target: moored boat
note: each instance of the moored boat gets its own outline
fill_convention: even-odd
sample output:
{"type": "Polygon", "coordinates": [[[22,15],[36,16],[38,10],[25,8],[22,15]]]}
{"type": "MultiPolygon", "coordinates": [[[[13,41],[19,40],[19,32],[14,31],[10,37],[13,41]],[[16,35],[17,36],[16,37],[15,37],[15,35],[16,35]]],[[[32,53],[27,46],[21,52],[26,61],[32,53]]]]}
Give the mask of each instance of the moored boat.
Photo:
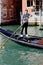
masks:
{"type": "Polygon", "coordinates": [[[26,35],[23,35],[22,38],[21,35],[13,32],[13,31],[10,30],[5,30],[0,28],[0,33],[8,38],[18,43],[18,44],[20,44],[20,45],[28,46],[28,47],[42,48],[43,49],[43,37],[39,37],[39,36],[32,36],[32,35],[28,35],[28,37],[26,35]],[[13,35],[12,34],[13,34],[13,35]],[[12,36],[11,35],[12,35],[12,36]]]}

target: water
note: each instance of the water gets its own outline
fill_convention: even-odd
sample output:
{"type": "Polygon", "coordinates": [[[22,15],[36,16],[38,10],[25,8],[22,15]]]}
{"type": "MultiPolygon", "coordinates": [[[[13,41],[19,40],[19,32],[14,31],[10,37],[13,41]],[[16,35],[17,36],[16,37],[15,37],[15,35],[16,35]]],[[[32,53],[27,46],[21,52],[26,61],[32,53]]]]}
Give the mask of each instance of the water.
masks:
{"type": "MultiPolygon", "coordinates": [[[[9,40],[4,47],[5,48],[0,49],[0,65],[43,65],[43,50],[39,49],[32,48],[19,45],[14,42],[10,40],[9,40]]],[[[41,31],[37,28],[39,27],[28,27],[28,34],[33,35],[43,36],[43,31],[41,31]]],[[[5,29],[9,29],[13,31],[14,31],[19,27],[17,26],[4,26],[1,28],[5,29]]],[[[0,44],[2,44],[7,38],[0,34],[0,44]]],[[[17,31],[20,33],[21,30],[17,31]]]]}

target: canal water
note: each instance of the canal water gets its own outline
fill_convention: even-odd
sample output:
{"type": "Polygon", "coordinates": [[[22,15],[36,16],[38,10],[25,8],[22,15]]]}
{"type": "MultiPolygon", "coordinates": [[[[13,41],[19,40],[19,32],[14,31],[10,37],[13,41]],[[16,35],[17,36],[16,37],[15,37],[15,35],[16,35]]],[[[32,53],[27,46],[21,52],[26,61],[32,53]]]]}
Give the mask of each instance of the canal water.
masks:
{"type": "MultiPolygon", "coordinates": [[[[6,44],[2,49],[0,47],[0,65],[43,65],[43,50],[41,49],[32,48],[28,47],[22,46],[18,44],[13,41],[9,40],[6,44]]],[[[35,36],[39,35],[37,36],[43,36],[43,31],[40,31],[38,26],[36,27],[28,27],[28,34],[33,35],[37,35],[35,36]]],[[[14,31],[19,27],[17,26],[2,26],[2,28],[6,30],[10,30],[14,31]]],[[[7,40],[7,38],[0,34],[0,44],[4,44],[2,43],[7,40]]],[[[18,31],[17,33],[20,33],[21,29],[19,30],[18,31]]]]}

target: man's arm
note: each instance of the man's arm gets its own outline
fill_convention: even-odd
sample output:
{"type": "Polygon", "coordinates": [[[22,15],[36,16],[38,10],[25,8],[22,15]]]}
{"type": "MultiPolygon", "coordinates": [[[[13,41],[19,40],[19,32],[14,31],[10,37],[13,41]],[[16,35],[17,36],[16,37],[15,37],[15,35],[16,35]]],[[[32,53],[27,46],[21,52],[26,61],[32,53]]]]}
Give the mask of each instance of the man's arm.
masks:
{"type": "Polygon", "coordinates": [[[34,15],[29,14],[29,18],[33,16],[34,15]]]}

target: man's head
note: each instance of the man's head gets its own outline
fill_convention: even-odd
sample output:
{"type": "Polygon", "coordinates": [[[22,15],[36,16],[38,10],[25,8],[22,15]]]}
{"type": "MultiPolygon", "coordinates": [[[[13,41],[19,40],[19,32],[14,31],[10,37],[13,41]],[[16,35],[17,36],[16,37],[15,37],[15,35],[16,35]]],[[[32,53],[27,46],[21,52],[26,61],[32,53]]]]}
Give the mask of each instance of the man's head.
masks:
{"type": "Polygon", "coordinates": [[[25,14],[29,12],[28,11],[26,8],[25,13],[25,14]]]}

